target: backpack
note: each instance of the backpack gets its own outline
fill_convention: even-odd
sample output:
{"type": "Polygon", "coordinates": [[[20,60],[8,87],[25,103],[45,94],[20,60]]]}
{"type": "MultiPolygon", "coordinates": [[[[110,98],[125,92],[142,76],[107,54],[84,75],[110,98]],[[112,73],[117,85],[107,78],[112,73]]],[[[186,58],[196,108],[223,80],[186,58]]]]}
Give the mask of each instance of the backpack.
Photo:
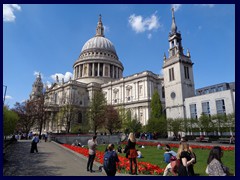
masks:
{"type": "Polygon", "coordinates": [[[195,153],[193,152],[190,153],[191,158],[195,158],[195,161],[192,163],[195,164],[197,163],[197,158],[195,153]]]}
{"type": "Polygon", "coordinates": [[[107,151],[106,153],[105,151],[104,157],[104,161],[103,166],[105,171],[110,172],[112,172],[116,170],[116,164],[113,153],[115,152],[113,151],[107,151]]]}

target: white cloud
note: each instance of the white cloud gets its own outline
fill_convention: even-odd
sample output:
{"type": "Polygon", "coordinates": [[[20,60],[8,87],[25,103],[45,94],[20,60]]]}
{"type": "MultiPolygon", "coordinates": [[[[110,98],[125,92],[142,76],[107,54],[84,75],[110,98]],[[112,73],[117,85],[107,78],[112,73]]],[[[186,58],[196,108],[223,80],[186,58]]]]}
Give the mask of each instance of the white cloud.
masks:
{"type": "Polygon", "coordinates": [[[171,8],[175,8],[174,9],[175,12],[179,10],[182,5],[180,4],[171,4],[171,8]]]}
{"type": "Polygon", "coordinates": [[[6,94],[5,99],[12,99],[14,98],[8,95],[7,96],[6,94]]]}
{"type": "Polygon", "coordinates": [[[65,82],[68,81],[69,81],[70,77],[72,78],[72,76],[73,76],[71,72],[66,72],[65,75],[60,73],[56,73],[53,75],[51,75],[51,77],[55,82],[56,80],[56,76],[58,76],[59,81],[61,81],[63,77],[65,82]]]}
{"type": "Polygon", "coordinates": [[[39,74],[40,73],[42,80],[44,77],[44,75],[38,71],[34,71],[33,75],[37,77],[39,74]]]}
{"type": "Polygon", "coordinates": [[[23,103],[24,103],[28,101],[29,100],[25,99],[20,102],[23,103]]]}
{"type": "Polygon", "coordinates": [[[160,75],[162,75],[163,77],[164,73],[163,69],[162,68],[160,71],[160,75]]]}
{"type": "Polygon", "coordinates": [[[158,20],[158,17],[154,14],[150,17],[145,18],[145,20],[141,15],[135,16],[137,15],[133,14],[129,17],[129,20],[128,21],[132,28],[136,33],[141,33],[147,31],[147,30],[150,31],[154,29],[158,29],[160,26],[160,24],[158,20]]]}
{"type": "Polygon", "coordinates": [[[110,32],[110,28],[107,26],[103,25],[104,29],[104,33],[110,32]]]}
{"type": "Polygon", "coordinates": [[[20,11],[21,9],[21,7],[17,4],[3,4],[3,21],[6,22],[11,22],[15,21],[16,17],[14,14],[14,12],[15,10],[20,11]]]}
{"type": "Polygon", "coordinates": [[[44,87],[46,88],[46,87],[50,88],[52,84],[50,83],[52,82],[48,81],[46,82],[44,87]]]}
{"type": "Polygon", "coordinates": [[[214,4],[198,4],[201,6],[210,7],[208,8],[212,8],[216,5],[214,4]]]}
{"type": "Polygon", "coordinates": [[[152,33],[148,34],[148,39],[151,39],[152,38],[152,34],[150,34],[152,33]]]}

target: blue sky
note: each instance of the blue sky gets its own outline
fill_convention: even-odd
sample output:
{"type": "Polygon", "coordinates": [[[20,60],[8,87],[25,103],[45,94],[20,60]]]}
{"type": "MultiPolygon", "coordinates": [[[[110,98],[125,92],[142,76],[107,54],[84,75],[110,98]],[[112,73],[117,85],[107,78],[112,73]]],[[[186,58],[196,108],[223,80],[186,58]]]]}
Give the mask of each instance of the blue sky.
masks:
{"type": "Polygon", "coordinates": [[[124,66],[124,76],[131,75],[145,70],[149,70],[157,74],[162,74],[163,56],[165,52],[168,56],[168,35],[171,25],[171,7],[175,7],[175,17],[177,26],[182,35],[182,42],[185,54],[188,48],[191,54],[191,58],[194,64],[193,68],[194,72],[195,88],[199,88],[210,85],[226,82],[231,82],[235,81],[235,5],[207,4],[146,4],[142,5],[132,4],[98,5],[78,4],[54,4],[50,5],[36,4],[29,5],[25,4],[3,5],[3,84],[7,86],[7,90],[5,103],[11,107],[17,102],[21,102],[28,99],[32,89],[32,85],[38,72],[40,72],[43,78],[43,82],[47,84],[54,82],[55,75],[58,74],[60,79],[64,76],[67,81],[73,72],[72,66],[77,59],[85,42],[95,35],[96,28],[99,14],[101,14],[103,23],[105,27],[105,37],[109,39],[114,45],[119,58],[124,66]]]}

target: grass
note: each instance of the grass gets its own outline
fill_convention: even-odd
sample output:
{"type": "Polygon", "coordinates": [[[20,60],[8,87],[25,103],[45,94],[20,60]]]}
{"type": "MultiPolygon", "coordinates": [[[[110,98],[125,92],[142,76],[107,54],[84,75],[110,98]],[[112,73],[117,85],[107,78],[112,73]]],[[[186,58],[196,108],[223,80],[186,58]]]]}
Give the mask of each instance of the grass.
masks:
{"type": "MultiPolygon", "coordinates": [[[[145,146],[145,148],[140,148],[138,149],[142,152],[143,158],[137,160],[140,162],[148,162],[152,164],[157,165],[161,168],[165,168],[166,164],[163,160],[163,155],[165,151],[161,149],[159,150],[155,147],[149,146],[145,146]]],[[[204,149],[193,149],[195,153],[197,158],[197,162],[194,166],[195,175],[196,174],[200,176],[206,176],[205,170],[207,166],[207,160],[210,150],[204,149]]],[[[235,174],[235,151],[224,151],[224,154],[222,158],[222,161],[225,166],[229,167],[231,173],[235,174]]],[[[97,149],[97,150],[101,151],[104,151],[106,147],[106,145],[99,145],[97,149]]],[[[125,157],[125,154],[123,153],[117,155],[125,157]]],[[[176,152],[177,152],[177,148],[171,148],[176,152]]]]}

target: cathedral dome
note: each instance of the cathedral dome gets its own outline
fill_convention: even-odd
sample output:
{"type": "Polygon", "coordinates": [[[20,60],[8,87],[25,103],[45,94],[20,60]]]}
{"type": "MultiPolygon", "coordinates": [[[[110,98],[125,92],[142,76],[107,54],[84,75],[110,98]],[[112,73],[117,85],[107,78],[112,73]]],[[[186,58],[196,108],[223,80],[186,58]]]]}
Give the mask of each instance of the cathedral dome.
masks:
{"type": "Polygon", "coordinates": [[[88,40],[83,46],[79,58],[75,62],[73,66],[74,70],[74,79],[80,81],[84,83],[96,83],[101,84],[105,83],[122,78],[122,75],[124,67],[119,59],[114,46],[112,42],[104,36],[104,27],[101,18],[100,14],[95,36],[88,40]]]}
{"type": "Polygon", "coordinates": [[[101,49],[106,51],[110,51],[116,54],[116,51],[114,46],[112,42],[106,38],[101,36],[96,36],[92,38],[87,41],[84,45],[81,52],[92,49],[101,49]]]}

